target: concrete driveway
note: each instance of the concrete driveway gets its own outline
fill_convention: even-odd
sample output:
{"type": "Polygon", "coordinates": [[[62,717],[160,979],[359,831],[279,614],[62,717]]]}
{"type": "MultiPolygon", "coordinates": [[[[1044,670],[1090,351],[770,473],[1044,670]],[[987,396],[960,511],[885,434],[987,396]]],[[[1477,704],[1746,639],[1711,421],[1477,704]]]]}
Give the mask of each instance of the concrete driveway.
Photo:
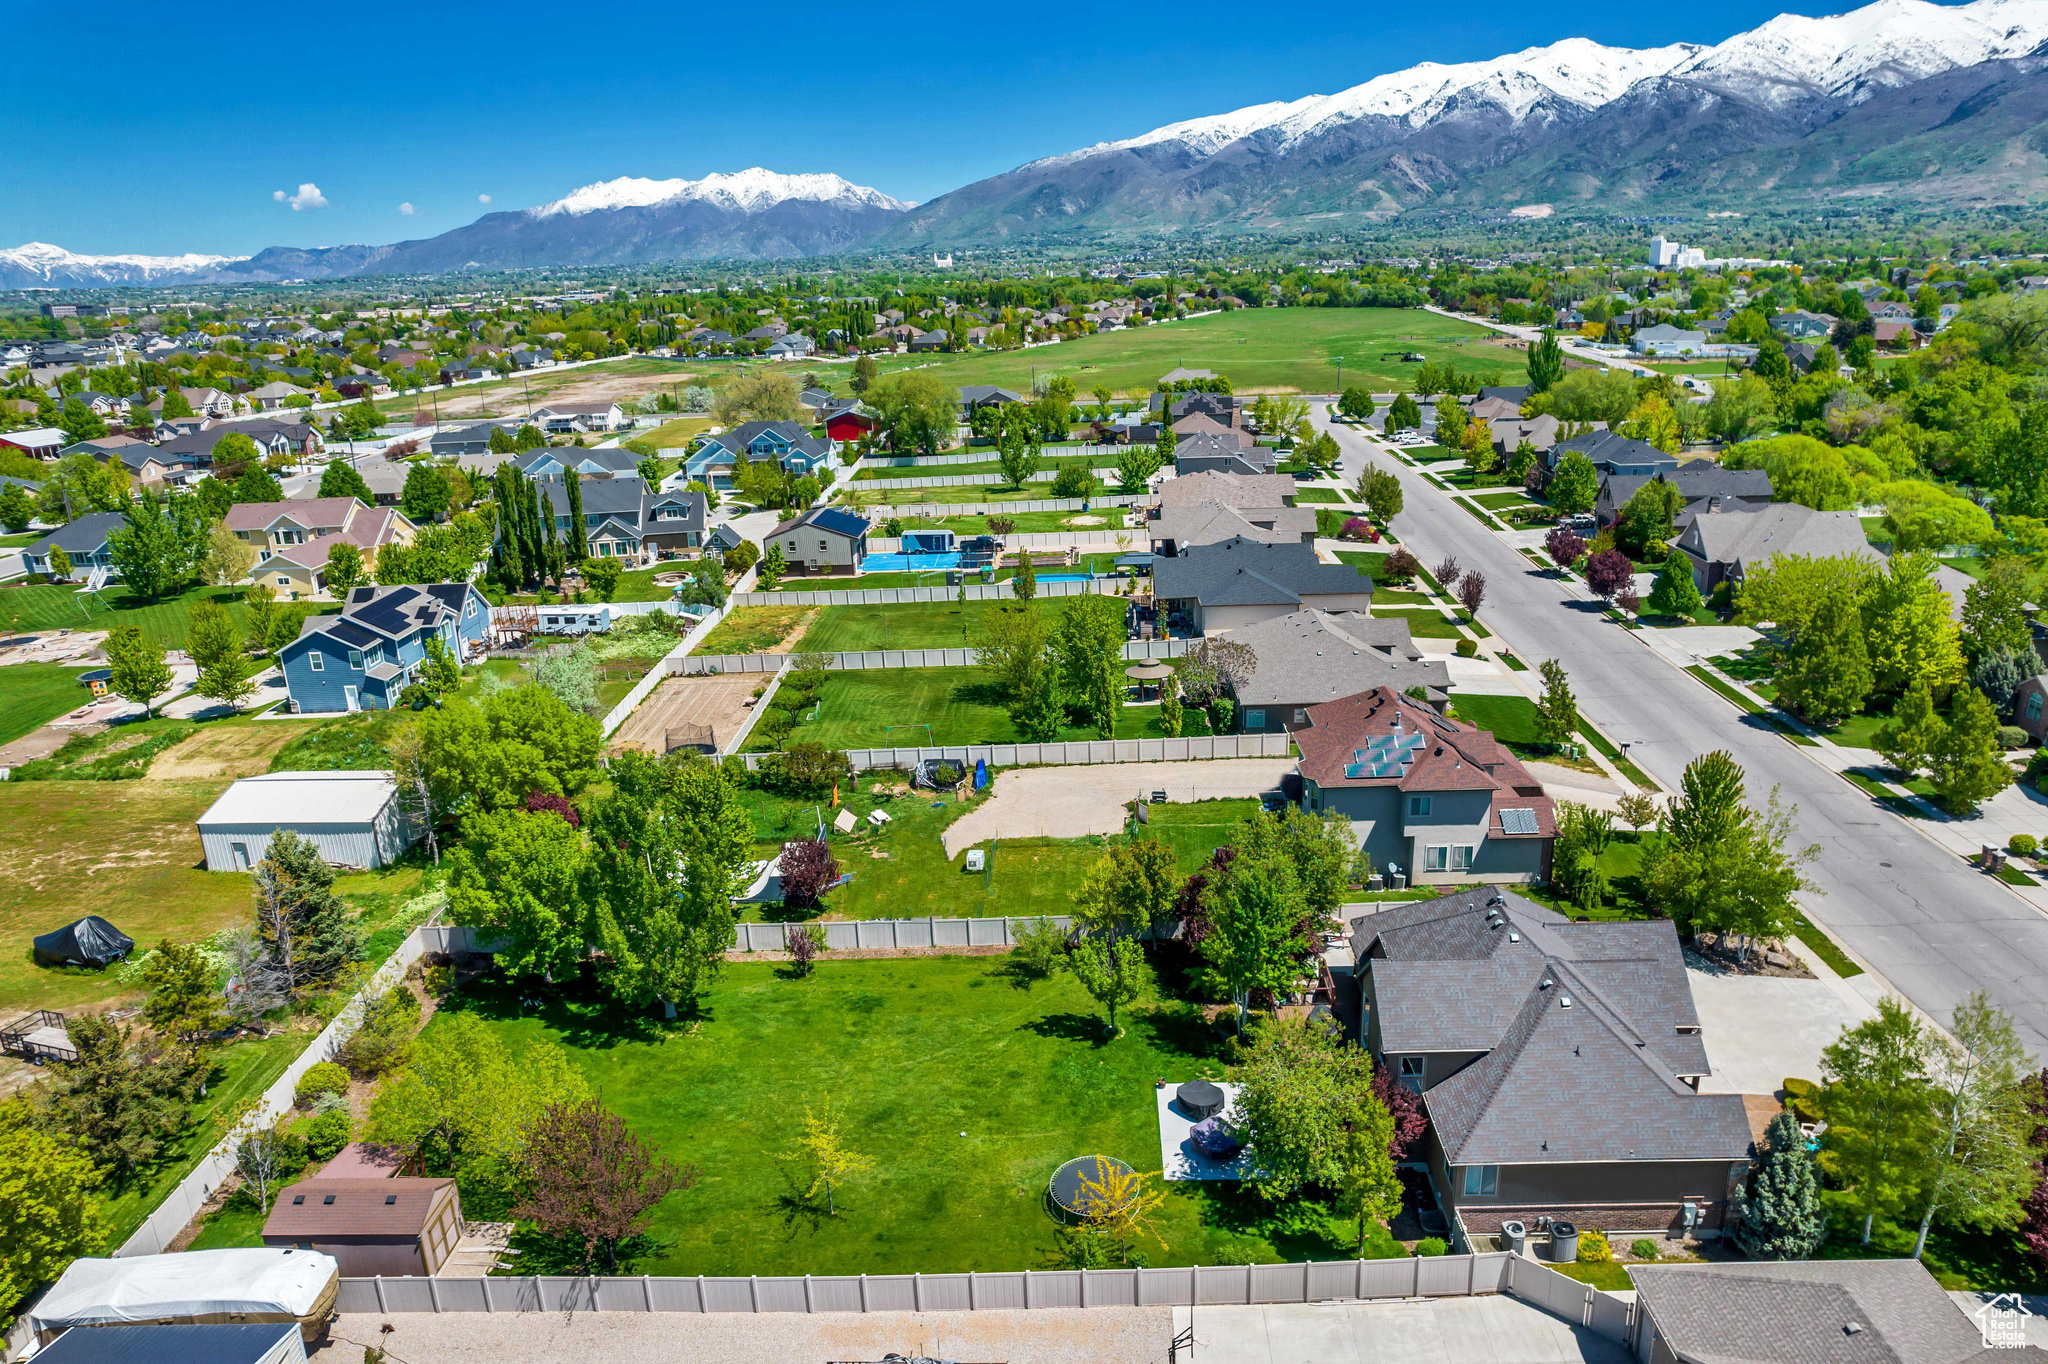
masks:
{"type": "Polygon", "coordinates": [[[1817,979],[1735,976],[1688,966],[1687,974],[1700,1016],[1711,1072],[1700,1084],[1701,1092],[1775,1095],[1785,1078],[1820,1079],[1820,1051],[1837,1040],[1843,1030],[1875,1015],[1875,1008],[1863,995],[1802,952],[1817,979]]]}
{"type": "Polygon", "coordinates": [[[992,838],[1052,837],[1069,838],[1120,832],[1125,819],[1124,802],[1163,788],[1172,803],[1255,796],[1278,787],[1283,776],[1295,770],[1293,759],[1267,758],[1026,768],[1004,772],[997,777],[989,800],[947,828],[942,839],[949,858],[992,838]]]}
{"type": "Polygon", "coordinates": [[[1632,1358],[1621,1345],[1505,1294],[1396,1302],[1184,1308],[1173,1308],[1176,1334],[1192,1321],[1195,1333],[1194,1364],[1624,1364],[1632,1358]]]}

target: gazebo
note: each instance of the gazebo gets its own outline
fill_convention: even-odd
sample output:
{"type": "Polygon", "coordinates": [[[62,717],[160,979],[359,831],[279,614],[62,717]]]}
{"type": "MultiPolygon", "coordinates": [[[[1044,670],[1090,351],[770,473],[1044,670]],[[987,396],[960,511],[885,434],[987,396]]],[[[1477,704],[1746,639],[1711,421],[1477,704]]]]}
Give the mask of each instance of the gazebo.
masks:
{"type": "Polygon", "coordinates": [[[1125,671],[1126,676],[1138,684],[1140,701],[1145,699],[1145,692],[1148,684],[1152,685],[1153,693],[1157,695],[1157,683],[1174,674],[1174,669],[1162,661],[1150,661],[1129,667],[1125,671]]]}

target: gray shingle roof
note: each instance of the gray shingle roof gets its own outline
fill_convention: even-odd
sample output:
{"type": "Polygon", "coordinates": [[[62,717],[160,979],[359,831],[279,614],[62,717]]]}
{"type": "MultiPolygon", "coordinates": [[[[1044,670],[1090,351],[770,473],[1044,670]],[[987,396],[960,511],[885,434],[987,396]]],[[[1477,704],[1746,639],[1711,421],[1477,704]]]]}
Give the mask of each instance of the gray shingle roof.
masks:
{"type": "Polygon", "coordinates": [[[1315,509],[1286,507],[1264,508],[1240,508],[1207,502],[1199,506],[1170,508],[1148,523],[1147,530],[1152,541],[1173,541],[1178,550],[1237,537],[1268,544],[1310,542],[1317,528],[1315,509]]]}
{"type": "Polygon", "coordinates": [[[94,553],[102,547],[111,533],[125,525],[125,518],[120,512],[93,512],[78,517],[56,531],[32,543],[22,552],[29,557],[42,558],[48,555],[52,546],[62,547],[68,556],[75,557],[94,553]]]}
{"type": "Polygon", "coordinates": [[[1950,1298],[1918,1260],[1900,1259],[1751,1262],[1662,1266],[1627,1266],[1639,1298],[1658,1330],[1680,1359],[1698,1364],[1954,1364],[1983,1359],[2002,1359],[2014,1364],[2041,1364],[2048,1354],[2035,1347],[1987,1351],[1978,1325],[1950,1298]]]}
{"type": "Polygon", "coordinates": [[[1353,949],[1372,975],[1383,1048],[1389,1052],[1486,1051],[1483,1057],[1425,1091],[1425,1106],[1451,1164],[1742,1159],[1752,1139],[1739,1096],[1698,1094],[1682,1078],[1706,1074],[1708,1063],[1674,928],[1668,921],[1580,924],[1510,893],[1481,889],[1400,907],[1354,921],[1353,949]]]}
{"type": "Polygon", "coordinates": [[[1870,546],[1854,511],[1817,511],[1796,503],[1778,503],[1755,511],[1710,513],[1697,516],[1678,543],[1704,563],[1719,563],[1740,568],[1743,573],[1781,553],[1819,557],[1854,556],[1881,563],[1881,556],[1870,546]]]}
{"type": "Polygon", "coordinates": [[[1198,546],[1182,556],[1160,560],[1154,568],[1155,594],[1162,599],[1199,601],[1203,606],[1280,604],[1301,605],[1308,596],[1371,593],[1372,581],[1349,564],[1320,564],[1312,547],[1299,543],[1268,545],[1235,538],[1215,544],[1198,546]]]}
{"type": "Polygon", "coordinates": [[[1407,620],[1352,612],[1330,613],[1315,607],[1235,630],[1230,638],[1252,649],[1258,659],[1254,675],[1236,688],[1239,705],[1308,704],[1387,685],[1403,692],[1418,685],[1444,691],[1449,687],[1447,666],[1442,660],[1425,658],[1413,644],[1407,620]]]}

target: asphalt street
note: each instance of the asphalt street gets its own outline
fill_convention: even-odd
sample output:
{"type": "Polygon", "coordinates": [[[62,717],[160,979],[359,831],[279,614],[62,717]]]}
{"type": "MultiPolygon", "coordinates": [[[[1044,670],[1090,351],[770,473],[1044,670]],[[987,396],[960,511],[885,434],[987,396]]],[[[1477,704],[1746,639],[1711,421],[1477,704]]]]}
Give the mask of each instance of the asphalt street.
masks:
{"type": "Polygon", "coordinates": [[[2048,919],[1995,881],[1929,840],[1759,721],[1746,716],[1519,554],[1410,466],[1370,448],[1364,438],[1343,424],[1329,424],[1343,452],[1347,484],[1369,458],[1401,478],[1406,502],[1394,530],[1425,564],[1433,566],[1447,553],[1486,575],[1483,621],[1531,666],[1552,657],[1566,665],[1583,714],[1667,789],[1675,791],[1686,763],[1706,751],[1727,750],[1746,771],[1753,800],[1762,801],[1775,786],[1796,817],[1796,845],[1817,844],[1821,852],[1806,872],[1818,891],[1801,897],[1807,913],[1923,1012],[1945,1023],[1957,1002],[1980,988],[2015,1017],[2032,1052],[2048,1056],[2048,919]]]}

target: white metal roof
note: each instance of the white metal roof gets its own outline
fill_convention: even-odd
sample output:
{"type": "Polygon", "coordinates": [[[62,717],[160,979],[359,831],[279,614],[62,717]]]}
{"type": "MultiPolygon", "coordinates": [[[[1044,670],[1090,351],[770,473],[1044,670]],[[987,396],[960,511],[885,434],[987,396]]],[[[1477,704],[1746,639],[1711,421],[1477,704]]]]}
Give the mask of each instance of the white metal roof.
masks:
{"type": "Polygon", "coordinates": [[[300,1317],[310,1311],[339,1270],[334,1258],[314,1251],[267,1249],[221,1250],[119,1258],[77,1258],[28,1315],[40,1330],[59,1326],[146,1322],[172,1317],[281,1312],[300,1317]]]}
{"type": "Polygon", "coordinates": [[[233,783],[197,821],[202,829],[210,825],[270,825],[371,823],[395,794],[395,784],[389,771],[306,771],[274,773],[242,778],[233,783]]]}

